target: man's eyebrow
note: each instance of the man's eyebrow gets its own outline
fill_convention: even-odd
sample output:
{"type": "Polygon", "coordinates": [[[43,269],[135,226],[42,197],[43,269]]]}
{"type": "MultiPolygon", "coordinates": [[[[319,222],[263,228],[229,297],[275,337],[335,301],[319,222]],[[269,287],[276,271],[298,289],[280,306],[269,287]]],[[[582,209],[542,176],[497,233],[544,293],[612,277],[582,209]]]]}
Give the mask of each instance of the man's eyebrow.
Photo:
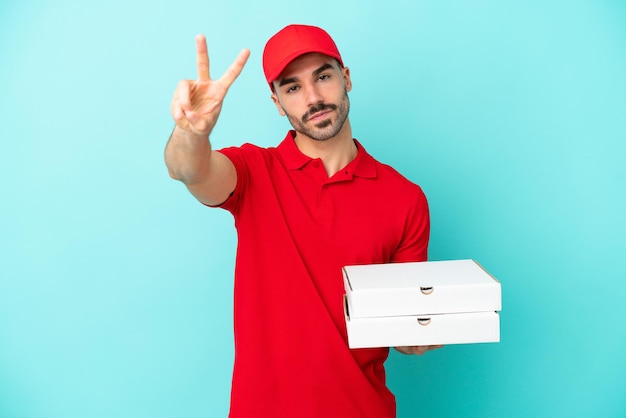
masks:
{"type": "Polygon", "coordinates": [[[293,83],[297,81],[297,78],[286,78],[279,81],[279,87],[281,87],[287,84],[293,83]]]}
{"type": "Polygon", "coordinates": [[[316,76],[328,69],[333,67],[330,63],[326,63],[317,69],[313,72],[313,75],[316,76]]]}
{"type": "MultiPolygon", "coordinates": [[[[328,63],[325,63],[317,69],[312,72],[313,76],[316,76],[330,68],[333,68],[332,64],[328,63]]],[[[279,88],[287,84],[297,82],[297,78],[293,77],[295,78],[287,78],[280,80],[279,84],[279,88]]]]}

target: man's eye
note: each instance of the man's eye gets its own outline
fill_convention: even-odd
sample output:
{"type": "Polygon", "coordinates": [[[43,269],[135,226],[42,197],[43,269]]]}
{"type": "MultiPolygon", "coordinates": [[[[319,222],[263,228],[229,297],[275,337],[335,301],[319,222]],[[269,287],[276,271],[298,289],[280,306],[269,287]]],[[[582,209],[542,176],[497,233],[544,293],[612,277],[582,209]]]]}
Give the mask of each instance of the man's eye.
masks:
{"type": "Polygon", "coordinates": [[[322,75],[319,78],[319,80],[325,80],[330,78],[330,75],[326,74],[322,75]]]}
{"type": "Polygon", "coordinates": [[[297,86],[293,86],[289,87],[286,91],[287,93],[291,93],[295,91],[300,87],[297,86]]]}

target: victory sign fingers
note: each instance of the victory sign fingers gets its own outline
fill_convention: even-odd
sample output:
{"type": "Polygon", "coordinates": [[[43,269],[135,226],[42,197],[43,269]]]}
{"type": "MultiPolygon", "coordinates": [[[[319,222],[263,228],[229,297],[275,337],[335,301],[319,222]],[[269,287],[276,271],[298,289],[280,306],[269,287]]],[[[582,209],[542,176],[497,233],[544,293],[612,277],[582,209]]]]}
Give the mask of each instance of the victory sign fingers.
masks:
{"type": "Polygon", "coordinates": [[[229,88],[241,72],[250,54],[249,49],[243,49],[221,77],[216,80],[212,80],[210,74],[210,65],[206,37],[200,34],[196,36],[196,54],[197,80],[184,80],[179,83],[173,97],[171,108],[172,115],[178,127],[185,130],[204,135],[210,133],[216,122],[220,112],[223,100],[229,88]]]}

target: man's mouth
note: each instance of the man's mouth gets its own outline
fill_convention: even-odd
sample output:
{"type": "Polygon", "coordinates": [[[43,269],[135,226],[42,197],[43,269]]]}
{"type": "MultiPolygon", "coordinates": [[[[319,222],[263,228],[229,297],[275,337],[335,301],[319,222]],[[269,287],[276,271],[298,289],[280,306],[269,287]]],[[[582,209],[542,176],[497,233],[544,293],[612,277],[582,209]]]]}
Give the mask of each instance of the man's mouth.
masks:
{"type": "Polygon", "coordinates": [[[337,106],[332,104],[320,104],[313,107],[302,117],[302,121],[305,122],[312,120],[319,120],[325,117],[329,113],[337,108],[337,106]]]}
{"type": "Polygon", "coordinates": [[[309,121],[313,121],[318,120],[323,118],[328,114],[330,113],[330,110],[326,111],[324,111],[316,113],[312,115],[308,118],[309,121]]]}

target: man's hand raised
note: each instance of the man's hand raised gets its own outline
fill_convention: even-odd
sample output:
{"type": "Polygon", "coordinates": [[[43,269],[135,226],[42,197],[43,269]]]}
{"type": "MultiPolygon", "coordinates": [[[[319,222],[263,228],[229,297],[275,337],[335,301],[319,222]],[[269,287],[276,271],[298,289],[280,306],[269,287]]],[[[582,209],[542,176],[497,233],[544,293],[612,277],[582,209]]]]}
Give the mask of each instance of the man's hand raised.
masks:
{"type": "Polygon", "coordinates": [[[171,104],[171,113],[176,123],[176,127],[170,137],[165,150],[165,160],[170,176],[183,182],[194,196],[200,201],[209,205],[216,205],[224,202],[233,191],[237,182],[236,170],[231,161],[221,153],[213,151],[208,137],[217,122],[225,95],[232,84],[241,72],[250,54],[249,50],[245,49],[241,51],[235,60],[218,80],[211,80],[206,40],[202,34],[196,37],[197,80],[184,80],[179,83],[174,93],[171,104]]]}
{"type": "Polygon", "coordinates": [[[174,94],[171,105],[171,112],[178,128],[197,135],[208,136],[217,122],[225,95],[232,84],[241,72],[250,54],[249,49],[243,49],[234,61],[222,76],[216,80],[211,79],[208,53],[205,35],[196,35],[196,51],[198,80],[184,80],[180,81],[174,94]]]}

